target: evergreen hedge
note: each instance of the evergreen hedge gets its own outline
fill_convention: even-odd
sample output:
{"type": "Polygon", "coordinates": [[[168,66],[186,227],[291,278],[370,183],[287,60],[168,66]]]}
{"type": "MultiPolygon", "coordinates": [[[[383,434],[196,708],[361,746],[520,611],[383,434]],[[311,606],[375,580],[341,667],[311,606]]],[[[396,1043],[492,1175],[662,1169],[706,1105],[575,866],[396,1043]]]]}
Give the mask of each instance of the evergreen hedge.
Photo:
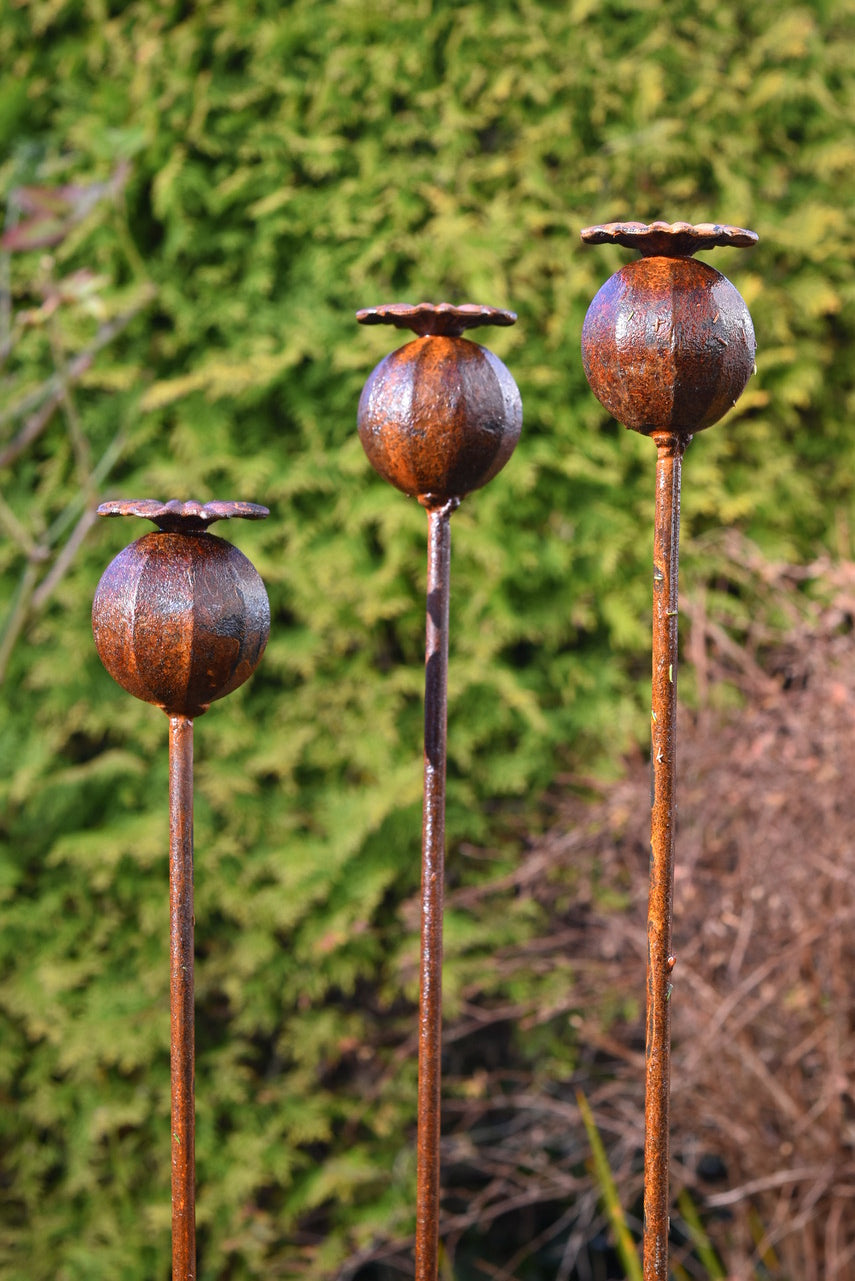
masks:
{"type": "MultiPolygon", "coordinates": [[[[353,427],[360,385],[390,345],[390,332],[357,330],[356,307],[422,297],[513,306],[519,325],[484,336],[513,372],[524,396],[524,438],[505,472],[454,516],[449,809],[451,881],[501,880],[546,788],[565,773],[607,768],[646,733],[652,450],[607,419],[585,386],[577,346],[587,302],[626,253],[579,247],[580,226],[627,217],[730,221],[761,232],[757,251],[712,256],[748,300],[759,339],[759,371],[730,420],[696,440],[685,466],[684,579],[714,553],[714,531],[735,525],[771,555],[807,559],[819,545],[852,554],[853,417],[855,13],[846,0],[750,7],[727,0],[461,0],[243,0],[194,5],[173,0],[31,0],[6,6],[0,30],[0,171],[6,196],[0,425],[3,542],[0,546],[6,707],[0,727],[2,1174],[0,1273],[11,1281],[132,1281],[167,1276],[169,1200],[165,719],[112,686],[93,652],[87,611],[102,568],[142,527],[126,521],[90,528],[97,496],[244,498],[271,506],[267,523],[228,530],[266,578],[274,610],[271,644],[256,678],[200,722],[197,735],[199,1276],[206,1280],[332,1275],[355,1249],[412,1227],[414,1064],[407,1050],[415,1000],[425,516],[370,472],[353,427]]],[[[533,903],[495,893],[471,917],[448,920],[448,1017],[470,997],[502,1003],[510,980],[491,966],[492,955],[538,930],[533,903]]],[[[560,1080],[575,1060],[566,1019],[514,1046],[515,1060],[560,1080]]],[[[543,992],[535,972],[515,974],[515,1000],[543,992]]]]}

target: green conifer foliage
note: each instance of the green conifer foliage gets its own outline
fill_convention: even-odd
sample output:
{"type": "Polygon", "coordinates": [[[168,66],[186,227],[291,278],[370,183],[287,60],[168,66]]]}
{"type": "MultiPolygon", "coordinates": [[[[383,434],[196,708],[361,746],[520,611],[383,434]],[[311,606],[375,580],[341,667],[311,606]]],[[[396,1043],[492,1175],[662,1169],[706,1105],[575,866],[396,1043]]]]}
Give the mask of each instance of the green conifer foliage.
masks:
{"type": "MultiPolygon", "coordinates": [[[[462,0],[220,0],[215,5],[162,0],[35,0],[7,6],[0,32],[0,160],[8,233],[28,222],[20,189],[105,185],[89,207],[59,210],[59,240],[29,246],[20,230],[2,253],[0,452],[17,439],[58,377],[46,426],[0,470],[4,709],[0,725],[0,1178],[0,1273],[11,1281],[145,1281],[167,1275],[169,1203],[166,719],[111,685],[90,642],[89,605],[102,568],[142,526],[88,520],[95,496],[246,498],[272,507],[266,523],[228,530],[266,578],[274,613],[270,647],[254,680],[200,721],[197,734],[198,1138],[200,1277],[205,1281],[332,1275],[354,1251],[412,1228],[415,1001],[425,516],[371,473],[354,431],[361,383],[389,346],[389,332],[357,329],[356,307],[397,300],[474,301],[515,308],[519,325],[485,337],[513,372],[525,401],[524,436],[509,467],[455,515],[450,678],[449,874],[454,884],[500,882],[543,791],[561,772],[605,767],[646,731],[652,457],[645,442],[610,423],[586,388],[577,345],[587,303],[625,254],[579,247],[580,226],[627,217],[729,221],[761,232],[756,252],[713,256],[753,309],[760,370],[733,415],[690,448],[685,467],[685,581],[705,554],[704,533],[735,525],[770,553],[804,560],[821,544],[851,554],[855,311],[853,224],[855,19],[847,0],[751,7],[728,0],[462,0]],[[479,844],[506,851],[485,862],[479,844]]],[[[495,891],[449,922],[448,1017],[474,998],[489,1004],[538,992],[542,975],[494,969],[493,956],[538,930],[535,901],[495,891]]],[[[575,1052],[566,1022],[516,1041],[515,1064],[538,1058],[569,1074],[575,1052]]]]}

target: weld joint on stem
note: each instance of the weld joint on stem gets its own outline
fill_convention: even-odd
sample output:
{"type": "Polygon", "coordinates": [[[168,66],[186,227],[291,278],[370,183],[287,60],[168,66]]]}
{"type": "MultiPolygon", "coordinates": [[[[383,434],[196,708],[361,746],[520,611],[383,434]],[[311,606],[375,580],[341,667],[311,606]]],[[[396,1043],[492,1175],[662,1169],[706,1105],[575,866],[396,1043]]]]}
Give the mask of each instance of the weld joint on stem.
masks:
{"type": "Polygon", "coordinates": [[[661,457],[681,457],[685,452],[693,438],[692,434],[677,432],[656,431],[651,434],[661,457]]]}
{"type": "Polygon", "coordinates": [[[459,507],[462,500],[458,497],[443,499],[429,493],[418,496],[418,502],[425,508],[429,515],[435,514],[446,519],[459,507]]]}

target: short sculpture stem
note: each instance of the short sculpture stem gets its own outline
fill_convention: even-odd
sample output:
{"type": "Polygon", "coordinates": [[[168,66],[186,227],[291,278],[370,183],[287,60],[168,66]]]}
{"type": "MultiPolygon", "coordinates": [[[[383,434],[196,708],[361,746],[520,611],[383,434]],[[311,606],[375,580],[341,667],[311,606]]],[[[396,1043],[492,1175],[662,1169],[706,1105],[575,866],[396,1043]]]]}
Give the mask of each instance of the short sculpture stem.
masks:
{"type": "Polygon", "coordinates": [[[428,563],[426,641],[423,832],[422,865],[422,915],[419,1029],[417,1212],[415,1251],[415,1281],[437,1281],[439,1214],[442,974],[447,720],[447,685],[450,555],[450,515],[459,503],[454,499],[440,507],[428,507],[428,563]]]}
{"type": "Polygon", "coordinates": [[[170,943],[171,1069],[172,1267],[172,1281],[196,1281],[195,1213],[194,972],[193,809],[193,719],[175,714],[170,717],[170,943]]]}
{"type": "Polygon", "coordinates": [[[676,691],[678,627],[678,569],[681,471],[682,457],[690,437],[661,432],[656,435],[657,453],[654,534],[652,733],[652,778],[653,782],[648,927],[643,1270],[644,1281],[668,1281],[669,1196],[670,1012],[671,1008],[672,932],[676,774],[676,691]]]}

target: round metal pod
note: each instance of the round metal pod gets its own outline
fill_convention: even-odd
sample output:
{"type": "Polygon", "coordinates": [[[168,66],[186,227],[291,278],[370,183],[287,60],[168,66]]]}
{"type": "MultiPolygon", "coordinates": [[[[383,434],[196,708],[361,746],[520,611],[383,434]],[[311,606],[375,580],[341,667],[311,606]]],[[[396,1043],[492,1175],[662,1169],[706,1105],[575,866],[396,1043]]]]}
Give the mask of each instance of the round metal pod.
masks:
{"type": "Polygon", "coordinates": [[[375,471],[406,494],[437,505],[461,497],[489,482],[508,461],[519,439],[522,423],[522,403],[516,384],[504,364],[488,349],[462,337],[462,331],[476,325],[513,323],[513,314],[486,307],[399,304],[357,313],[362,323],[389,323],[413,329],[422,336],[386,356],[371,373],[363,389],[358,408],[358,430],[363,447],[375,471]]]}
{"type": "Polygon", "coordinates": [[[592,243],[615,242],[640,249],[644,256],[621,269],[602,286],[588,310],[582,332],[582,355],[585,372],[594,394],[620,423],[645,435],[667,432],[687,437],[714,424],[738,401],[755,367],[756,344],[752,321],[745,302],[730,281],[718,271],[690,257],[696,250],[720,244],[751,245],[758,239],[754,233],[720,225],[656,224],[613,224],[583,231],[582,238],[592,243]]]}
{"type": "MultiPolygon", "coordinates": [[[[270,624],[269,602],[262,580],[249,560],[233,545],[204,531],[204,525],[225,515],[266,515],[266,508],[212,513],[215,507],[251,507],[247,504],[212,504],[200,519],[200,504],[185,504],[195,510],[184,517],[175,517],[175,505],[147,505],[167,511],[160,521],[168,527],[144,536],[123,550],[105,570],[95,594],[92,614],[95,643],[103,664],[114,679],[134,696],[160,707],[171,716],[198,717],[210,704],[241,686],[254,671],[266,647],[270,624]]],[[[138,510],[145,504],[105,504],[101,514],[138,514],[157,520],[151,510],[138,510]]]]}

